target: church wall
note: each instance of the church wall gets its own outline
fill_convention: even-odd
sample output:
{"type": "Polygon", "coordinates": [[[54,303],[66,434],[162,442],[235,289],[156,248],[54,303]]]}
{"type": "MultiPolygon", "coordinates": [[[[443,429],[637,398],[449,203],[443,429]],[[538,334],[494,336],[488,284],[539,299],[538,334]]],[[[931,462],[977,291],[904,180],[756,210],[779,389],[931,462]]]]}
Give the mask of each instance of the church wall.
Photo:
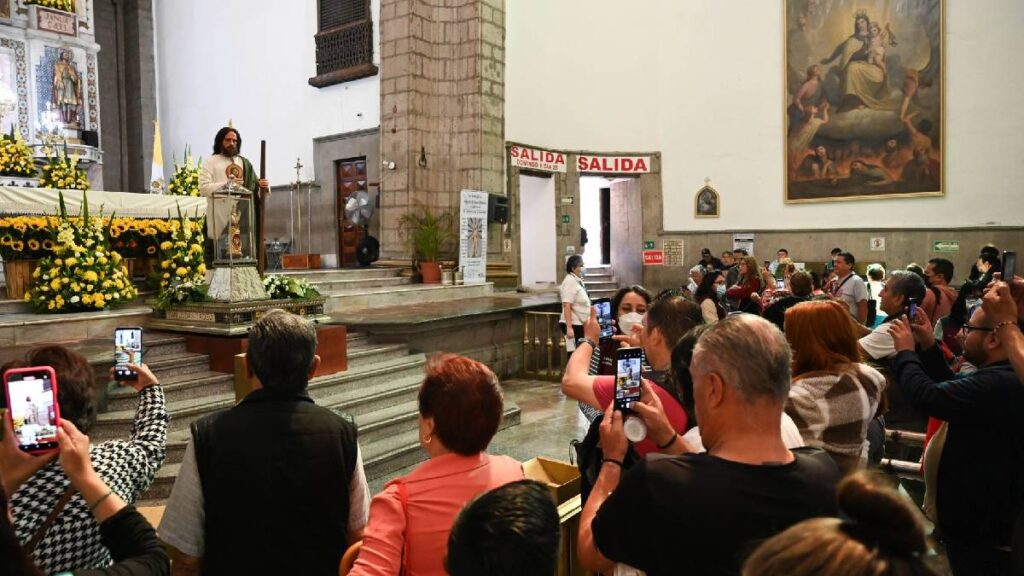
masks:
{"type": "MultiPolygon", "coordinates": [[[[1024,67],[1002,65],[1024,49],[1019,30],[1024,18],[1024,3],[1008,0],[946,3],[946,192],[945,197],[790,205],[783,203],[783,17],[780,1],[747,0],[678,2],[662,0],[636,10],[612,0],[565,1],[521,0],[509,3],[507,17],[506,139],[545,148],[602,151],[659,151],[662,155],[661,186],[644,186],[645,239],[684,238],[686,261],[694,260],[705,238],[714,250],[726,249],[727,231],[799,230],[801,234],[761,235],[768,243],[798,244],[807,236],[807,250],[820,250],[819,242],[849,247],[867,258],[867,232],[878,229],[892,238],[890,252],[881,254],[895,261],[922,257],[931,248],[929,240],[950,227],[987,229],[960,233],[965,261],[983,240],[1019,245],[1024,217],[1024,165],[1018,161],[1024,150],[1018,131],[1024,126],[1024,112],[1015,102],[1024,85],[1024,67]],[[695,219],[692,198],[707,176],[721,195],[721,218],[695,219]],[[818,232],[829,230],[828,241],[818,232]],[[649,210],[653,201],[661,210],[649,210]]],[[[670,272],[645,272],[645,277],[660,278],[670,272]]]]}
{"type": "MultiPolygon", "coordinates": [[[[247,0],[176,0],[154,3],[159,59],[159,112],[167,173],[171,172],[171,152],[181,157],[187,143],[195,156],[211,155],[214,133],[231,119],[244,138],[242,152],[258,168],[259,140],[266,139],[268,154],[267,176],[275,187],[294,181],[296,157],[305,165],[302,180],[332,176],[320,172],[333,170],[333,165],[314,167],[314,138],[374,128],[379,125],[379,77],[373,76],[322,88],[311,87],[307,80],[316,75],[314,35],[317,31],[317,0],[293,0],[285,3],[247,0]]],[[[371,0],[375,36],[379,38],[379,0],[371,0]]],[[[379,66],[379,52],[374,54],[374,62],[379,66]]]]}

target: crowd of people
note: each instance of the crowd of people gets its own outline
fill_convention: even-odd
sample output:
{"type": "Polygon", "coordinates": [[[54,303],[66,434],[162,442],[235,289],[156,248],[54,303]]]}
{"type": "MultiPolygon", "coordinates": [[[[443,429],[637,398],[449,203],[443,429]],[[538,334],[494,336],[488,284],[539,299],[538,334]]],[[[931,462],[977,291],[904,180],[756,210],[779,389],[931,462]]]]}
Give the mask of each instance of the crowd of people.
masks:
{"type": "MultiPolygon", "coordinates": [[[[1024,279],[999,277],[999,261],[987,250],[958,290],[951,262],[936,258],[923,267],[888,272],[870,266],[867,282],[854,271],[854,256],[838,248],[820,274],[798,269],[785,249],[767,266],[739,250],[716,258],[706,250],[688,286],[653,296],[641,286],[623,287],[612,301],[614,335],[604,339],[584,281],[581,259],[569,257],[561,297],[566,339],[573,344],[560,389],[588,409],[591,431],[578,446],[584,498],[574,553],[584,568],[606,574],[883,575],[936,574],[936,551],[944,551],[954,574],[1012,574],[1021,569],[1019,537],[1024,530],[1024,360],[1024,279]],[[926,487],[923,509],[935,530],[929,535],[923,515],[891,478],[869,470],[881,459],[886,424],[902,409],[906,421],[928,431],[922,466],[926,487]],[[639,399],[626,410],[617,409],[616,357],[622,348],[640,349],[643,368],[639,399]]],[[[457,355],[437,355],[429,361],[418,392],[419,442],[429,459],[370,498],[355,424],[311,399],[306,388],[319,363],[315,327],[299,316],[273,310],[255,323],[248,337],[247,369],[254,388],[238,405],[195,421],[162,521],[155,531],[131,505],[152,482],[165,457],[168,419],[162,388],[145,364],[134,365],[139,401],[129,439],[90,444],[88,433],[97,420],[92,368],[82,356],[61,346],[44,346],[3,368],[40,364],[54,367],[60,383],[59,452],[38,456],[19,450],[10,414],[4,414],[0,464],[0,574],[337,574],[370,575],[552,575],[562,542],[557,511],[546,486],[527,479],[518,460],[486,452],[504,414],[502,388],[495,374],[482,363],[457,355]]]]}

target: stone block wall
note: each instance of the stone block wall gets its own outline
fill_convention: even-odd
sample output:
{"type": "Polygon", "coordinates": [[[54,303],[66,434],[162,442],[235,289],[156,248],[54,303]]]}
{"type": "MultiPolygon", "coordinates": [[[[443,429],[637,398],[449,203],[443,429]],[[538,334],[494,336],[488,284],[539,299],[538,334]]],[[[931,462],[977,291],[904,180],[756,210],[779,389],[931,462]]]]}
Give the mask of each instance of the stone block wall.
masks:
{"type": "Polygon", "coordinates": [[[502,193],[504,133],[504,0],[381,0],[381,161],[395,163],[395,169],[382,172],[380,221],[383,258],[402,258],[410,255],[396,223],[403,214],[421,203],[437,211],[458,211],[460,190],[467,188],[502,193]]]}

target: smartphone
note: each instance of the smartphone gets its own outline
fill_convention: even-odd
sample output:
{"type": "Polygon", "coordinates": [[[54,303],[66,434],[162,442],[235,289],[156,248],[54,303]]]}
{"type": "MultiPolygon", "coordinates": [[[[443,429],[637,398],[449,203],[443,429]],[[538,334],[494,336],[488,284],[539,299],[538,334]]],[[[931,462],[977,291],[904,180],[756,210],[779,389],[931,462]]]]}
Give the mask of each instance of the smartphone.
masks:
{"type": "Polygon", "coordinates": [[[114,341],[115,350],[114,355],[114,379],[118,381],[132,381],[138,379],[138,373],[128,368],[128,364],[141,365],[142,357],[142,327],[122,327],[115,330],[114,341]]]}
{"type": "Polygon", "coordinates": [[[596,309],[597,319],[600,326],[600,341],[604,342],[611,339],[615,331],[612,319],[611,302],[609,298],[598,298],[593,301],[593,305],[596,309]]]}
{"type": "Polygon", "coordinates": [[[909,320],[915,320],[918,308],[918,304],[915,298],[908,299],[907,314],[909,320]]]}
{"type": "Polygon", "coordinates": [[[1003,255],[1001,275],[1002,280],[1010,284],[1015,275],[1016,251],[1004,251],[1003,255]]]}
{"type": "Polygon", "coordinates": [[[615,409],[625,413],[630,411],[633,404],[641,398],[641,378],[642,348],[638,347],[619,348],[616,355],[615,405],[615,409]]]}
{"type": "Polygon", "coordinates": [[[783,280],[776,280],[776,290],[785,290],[785,281],[783,280]]]}
{"type": "Polygon", "coordinates": [[[54,370],[48,366],[9,369],[4,375],[4,388],[8,409],[10,413],[17,442],[22,451],[35,454],[49,452],[58,450],[57,431],[60,416],[57,398],[57,380],[54,370]]]}

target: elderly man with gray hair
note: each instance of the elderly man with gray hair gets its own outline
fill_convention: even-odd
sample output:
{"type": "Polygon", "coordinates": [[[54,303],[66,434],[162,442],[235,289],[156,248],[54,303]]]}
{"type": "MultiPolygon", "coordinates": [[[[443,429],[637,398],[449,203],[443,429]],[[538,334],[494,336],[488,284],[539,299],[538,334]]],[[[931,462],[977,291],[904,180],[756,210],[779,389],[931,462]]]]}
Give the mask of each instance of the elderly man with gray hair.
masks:
{"type": "Polygon", "coordinates": [[[729,316],[705,331],[697,342],[690,368],[696,412],[706,452],[668,457],[650,457],[623,474],[620,463],[628,444],[622,429],[623,415],[610,406],[601,427],[601,444],[605,455],[601,471],[582,513],[579,535],[579,556],[586,569],[606,572],[616,561],[641,569],[651,576],[663,574],[738,574],[746,554],[761,541],[806,518],[836,515],[835,488],[840,472],[826,452],[813,448],[787,449],[779,429],[790,386],[791,349],[782,333],[770,322],[751,314],[729,316]]]}
{"type": "Polygon", "coordinates": [[[191,425],[192,435],[158,531],[162,540],[175,548],[173,574],[294,574],[334,576],[342,554],[351,543],[361,539],[367,519],[369,497],[354,425],[329,409],[317,406],[307,393],[307,384],[319,365],[316,330],[308,320],[281,310],[271,310],[252,326],[248,338],[248,369],[253,389],[240,403],[229,409],[200,419],[191,425]]]}

